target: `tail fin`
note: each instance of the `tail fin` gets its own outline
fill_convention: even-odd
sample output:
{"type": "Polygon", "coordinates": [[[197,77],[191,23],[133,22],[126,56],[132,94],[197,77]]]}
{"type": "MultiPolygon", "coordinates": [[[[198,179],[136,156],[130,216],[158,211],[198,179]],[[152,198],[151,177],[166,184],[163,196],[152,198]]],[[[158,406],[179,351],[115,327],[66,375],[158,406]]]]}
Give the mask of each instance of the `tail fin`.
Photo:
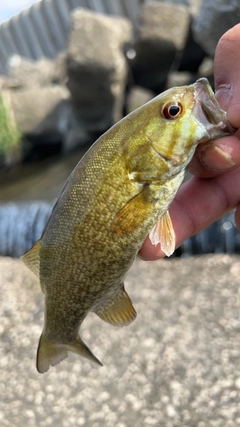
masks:
{"type": "Polygon", "coordinates": [[[76,341],[71,344],[61,344],[53,343],[44,337],[43,333],[40,338],[38,347],[37,356],[37,361],[36,366],[39,373],[43,373],[47,371],[50,366],[55,366],[65,358],[68,356],[68,351],[71,351],[80,355],[96,363],[101,366],[103,366],[101,362],[96,358],[90,350],[81,339],[79,336],[76,341]]]}

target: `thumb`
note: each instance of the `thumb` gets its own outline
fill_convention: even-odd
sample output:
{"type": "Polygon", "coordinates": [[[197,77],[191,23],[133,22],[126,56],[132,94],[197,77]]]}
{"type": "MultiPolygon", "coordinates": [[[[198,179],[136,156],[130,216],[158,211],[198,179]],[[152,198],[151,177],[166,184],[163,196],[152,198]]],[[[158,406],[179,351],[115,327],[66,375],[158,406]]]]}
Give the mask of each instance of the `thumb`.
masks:
{"type": "Polygon", "coordinates": [[[226,32],[220,39],[216,48],[214,63],[215,89],[217,99],[221,106],[227,113],[228,119],[234,127],[239,128],[240,126],[240,81],[239,77],[240,71],[240,23],[226,32]]]}

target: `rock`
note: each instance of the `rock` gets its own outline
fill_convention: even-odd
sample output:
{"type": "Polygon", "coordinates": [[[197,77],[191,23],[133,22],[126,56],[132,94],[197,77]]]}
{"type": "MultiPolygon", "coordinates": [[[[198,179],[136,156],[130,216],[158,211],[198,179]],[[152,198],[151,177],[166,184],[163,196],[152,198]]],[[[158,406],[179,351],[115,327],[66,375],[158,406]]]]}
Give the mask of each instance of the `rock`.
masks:
{"type": "Polygon", "coordinates": [[[143,4],[140,17],[140,24],[138,32],[140,40],[148,39],[165,41],[173,43],[177,50],[183,50],[188,33],[190,18],[189,8],[183,5],[170,3],[165,3],[153,1],[152,2],[143,4]]]}
{"type": "Polygon", "coordinates": [[[203,0],[202,6],[199,14],[195,18],[193,24],[193,35],[196,40],[210,56],[214,56],[216,46],[221,36],[230,28],[239,23],[240,19],[240,9],[238,0],[220,0],[216,2],[215,0],[203,0]]]}
{"type": "Polygon", "coordinates": [[[195,15],[199,14],[200,9],[202,4],[202,0],[189,0],[189,4],[190,10],[192,16],[197,16],[195,15]]]}
{"type": "Polygon", "coordinates": [[[21,133],[19,131],[16,125],[13,114],[11,110],[8,97],[4,95],[2,91],[0,93],[0,171],[1,171],[21,161],[22,157],[21,133]]]}
{"type": "Polygon", "coordinates": [[[67,78],[66,71],[66,53],[62,52],[53,60],[46,58],[42,58],[39,60],[34,60],[22,57],[19,55],[14,55],[10,57],[9,64],[9,72],[8,76],[0,75],[0,89],[8,89],[31,88],[47,86],[54,84],[62,85],[62,84],[66,83],[67,78]]]}
{"type": "Polygon", "coordinates": [[[178,68],[179,71],[188,71],[195,74],[198,72],[199,68],[203,61],[206,56],[206,52],[205,51],[202,47],[194,38],[192,28],[192,18],[191,20],[191,24],[189,28],[187,39],[184,47],[178,68]]]}
{"type": "Polygon", "coordinates": [[[169,72],[166,85],[166,88],[170,88],[176,86],[180,86],[187,85],[191,84],[195,82],[195,78],[192,75],[192,74],[186,71],[179,72],[179,71],[173,71],[169,72]]]}
{"type": "Polygon", "coordinates": [[[74,109],[71,103],[71,114],[69,115],[68,130],[64,135],[62,148],[62,152],[65,153],[72,152],[76,149],[82,146],[84,147],[89,146],[95,142],[95,140],[104,132],[93,132],[95,131],[90,132],[83,122],[80,121],[75,108],[74,109]]]}
{"type": "Polygon", "coordinates": [[[138,86],[133,86],[127,96],[126,103],[126,113],[128,114],[149,101],[154,97],[154,92],[138,86]]]}
{"type": "Polygon", "coordinates": [[[168,41],[162,42],[158,40],[145,39],[147,40],[137,40],[132,47],[127,53],[129,60],[129,65],[132,71],[133,79],[135,85],[145,88],[151,91],[156,95],[160,93],[164,90],[168,73],[173,63],[176,53],[176,49],[172,43],[168,41]]]}
{"type": "Polygon", "coordinates": [[[66,58],[66,51],[59,53],[57,57],[54,60],[54,68],[52,76],[52,81],[50,82],[57,84],[65,84],[67,81],[68,76],[67,78],[66,58]]]}
{"type": "MultiPolygon", "coordinates": [[[[57,77],[57,72],[63,68],[62,63],[60,68],[60,63],[62,56],[54,61],[47,58],[43,58],[37,61],[32,60],[22,57],[18,55],[15,55],[10,58],[9,64],[10,66],[9,76],[10,80],[14,81],[17,86],[21,88],[34,88],[39,87],[48,86],[55,82],[59,82],[60,78],[57,77]]],[[[61,79],[64,79],[63,75],[61,79]]]]}
{"type": "Polygon", "coordinates": [[[19,87],[19,81],[13,78],[8,77],[10,76],[0,75],[0,90],[9,89],[18,89],[19,87]]]}
{"type": "Polygon", "coordinates": [[[187,37],[190,19],[190,9],[182,5],[157,2],[152,2],[143,4],[141,9],[140,22],[137,34],[137,38],[132,48],[127,54],[134,78],[135,84],[142,86],[153,91],[157,94],[164,90],[165,85],[168,72],[171,68],[177,52],[183,49],[187,37]]]}
{"type": "Polygon", "coordinates": [[[12,111],[15,122],[17,127],[21,133],[31,139],[35,137],[39,139],[45,144],[44,138],[49,141],[61,141],[68,128],[68,121],[71,110],[71,106],[69,100],[69,90],[64,86],[53,85],[43,87],[37,86],[13,91],[7,90],[2,92],[3,95],[7,100],[12,111]]]}
{"type": "Polygon", "coordinates": [[[70,33],[67,54],[68,86],[72,96],[72,101],[75,115],[78,119],[81,126],[85,128],[87,132],[100,133],[104,131],[115,121],[121,118],[122,113],[127,71],[127,65],[123,50],[125,44],[131,40],[132,34],[132,27],[129,20],[123,18],[106,16],[84,9],[79,9],[72,13],[72,28],[70,33]]]}

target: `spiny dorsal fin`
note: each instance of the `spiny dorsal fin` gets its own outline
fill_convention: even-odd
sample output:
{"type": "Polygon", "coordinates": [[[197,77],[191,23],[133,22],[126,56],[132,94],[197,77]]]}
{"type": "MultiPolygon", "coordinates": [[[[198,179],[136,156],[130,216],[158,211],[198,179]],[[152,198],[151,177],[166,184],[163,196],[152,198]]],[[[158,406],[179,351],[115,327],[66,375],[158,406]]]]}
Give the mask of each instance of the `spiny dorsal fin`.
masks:
{"type": "Polygon", "coordinates": [[[172,255],[175,249],[175,235],[170,216],[169,211],[166,211],[164,215],[159,219],[151,231],[149,235],[149,237],[153,245],[157,246],[160,242],[162,251],[168,256],[172,255]]]}
{"type": "Polygon", "coordinates": [[[142,191],[135,196],[123,206],[121,210],[117,214],[112,225],[112,230],[117,234],[126,234],[135,230],[148,218],[152,211],[154,202],[151,198],[148,187],[145,187],[142,191]]]}
{"type": "Polygon", "coordinates": [[[39,278],[40,260],[40,251],[42,243],[41,240],[38,240],[29,251],[27,251],[23,256],[22,254],[21,259],[28,268],[39,278]]]}
{"type": "Polygon", "coordinates": [[[100,318],[106,322],[116,326],[125,326],[131,323],[136,317],[136,312],[128,295],[123,286],[116,297],[112,300],[108,300],[101,309],[96,310],[95,312],[100,318]]]}

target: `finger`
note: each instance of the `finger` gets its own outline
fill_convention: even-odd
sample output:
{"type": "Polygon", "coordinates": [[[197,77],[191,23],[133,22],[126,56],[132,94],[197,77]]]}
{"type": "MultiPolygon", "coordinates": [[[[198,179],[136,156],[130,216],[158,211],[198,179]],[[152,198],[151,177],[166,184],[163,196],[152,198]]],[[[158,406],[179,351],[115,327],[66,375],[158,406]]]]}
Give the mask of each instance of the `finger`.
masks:
{"type": "Polygon", "coordinates": [[[219,139],[213,141],[209,143],[199,144],[196,150],[196,152],[190,164],[188,169],[193,175],[206,178],[213,177],[237,168],[240,166],[240,142],[237,136],[233,135],[235,136],[226,137],[219,139]]]}
{"type": "MultiPolygon", "coordinates": [[[[170,207],[170,213],[176,238],[176,248],[188,238],[209,226],[212,223],[226,213],[234,209],[240,202],[240,170],[238,169],[223,175],[208,179],[192,178],[181,187],[170,207]]],[[[149,260],[157,260],[165,255],[161,250],[160,245],[154,247],[148,238],[147,238],[142,247],[139,254],[142,259],[149,260]]],[[[238,215],[240,224],[240,207],[238,215]]]]}
{"type": "Polygon", "coordinates": [[[215,84],[216,96],[222,108],[227,111],[228,119],[233,126],[239,128],[240,126],[240,81],[239,77],[240,61],[240,24],[238,24],[225,33],[221,38],[216,48],[214,63],[214,68],[215,84]]]}
{"type": "MultiPolygon", "coordinates": [[[[216,96],[222,108],[227,111],[228,118],[231,124],[236,127],[240,127],[240,81],[239,77],[240,61],[240,24],[238,24],[223,35],[220,40],[216,48],[214,63],[214,71],[216,96]]],[[[240,132],[236,132],[235,137],[229,137],[217,140],[210,144],[199,145],[189,168],[190,172],[200,177],[212,177],[239,166],[240,144],[235,138],[240,138],[240,132]]]]}
{"type": "Polygon", "coordinates": [[[240,229],[240,205],[238,205],[235,212],[235,222],[238,229],[240,229]]]}

